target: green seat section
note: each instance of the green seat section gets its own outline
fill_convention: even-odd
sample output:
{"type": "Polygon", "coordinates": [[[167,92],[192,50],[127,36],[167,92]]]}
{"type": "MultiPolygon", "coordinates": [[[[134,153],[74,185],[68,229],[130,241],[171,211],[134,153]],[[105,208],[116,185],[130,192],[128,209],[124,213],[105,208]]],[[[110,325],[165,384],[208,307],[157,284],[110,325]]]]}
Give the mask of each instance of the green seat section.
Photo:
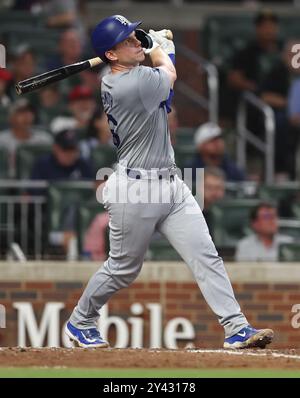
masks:
{"type": "Polygon", "coordinates": [[[108,145],[106,145],[98,148],[94,148],[92,151],[91,156],[92,161],[94,166],[97,171],[102,168],[112,168],[115,163],[117,162],[117,158],[116,149],[108,145]]]}
{"type": "Polygon", "coordinates": [[[83,204],[79,207],[78,212],[77,232],[78,244],[78,252],[83,259],[85,254],[84,251],[84,241],[86,233],[95,217],[99,214],[105,211],[103,204],[98,203],[93,199],[91,202],[83,204]]]}
{"type": "Polygon", "coordinates": [[[48,219],[49,231],[59,231],[63,228],[66,221],[66,217],[74,217],[74,230],[76,227],[76,220],[79,207],[86,202],[92,203],[96,203],[96,195],[94,183],[90,181],[66,181],[62,182],[51,183],[48,190],[48,219]]]}
{"type": "Polygon", "coordinates": [[[149,260],[154,261],[182,261],[182,259],[178,253],[177,252],[163,236],[161,239],[153,240],[150,244],[148,252],[148,256],[149,260]]]}
{"type": "Polygon", "coordinates": [[[193,158],[195,153],[195,149],[194,145],[178,145],[174,148],[175,156],[175,160],[177,167],[181,169],[183,172],[184,167],[187,167],[187,164],[192,161],[193,158]]]}
{"type": "Polygon", "coordinates": [[[259,190],[259,197],[264,200],[270,200],[278,202],[284,199],[288,199],[293,196],[300,193],[300,186],[299,182],[289,182],[282,184],[270,185],[266,185],[262,186],[259,190]]]}
{"type": "Polygon", "coordinates": [[[296,262],[300,261],[300,243],[284,243],[279,246],[279,260],[283,262],[296,262]]]}
{"type": "Polygon", "coordinates": [[[35,162],[38,158],[51,152],[51,146],[45,145],[23,145],[18,147],[16,157],[16,171],[17,178],[22,179],[29,179],[31,176],[33,166],[35,162]]]}
{"type": "Polygon", "coordinates": [[[39,28],[20,26],[14,24],[7,27],[6,28],[2,27],[2,35],[5,39],[6,44],[8,48],[14,48],[22,43],[28,43],[35,54],[40,58],[47,58],[56,53],[60,35],[60,32],[56,30],[51,30],[44,28],[39,28]]]}
{"type": "Polygon", "coordinates": [[[0,148],[0,179],[3,179],[8,178],[8,172],[9,168],[8,159],[8,154],[5,148],[0,148]]]}
{"type": "Polygon", "coordinates": [[[294,203],[290,206],[292,207],[292,212],[295,216],[296,218],[300,220],[300,203],[294,203]]]}
{"type": "Polygon", "coordinates": [[[207,58],[217,65],[225,69],[227,69],[235,51],[242,48],[250,38],[254,36],[254,26],[252,20],[252,16],[248,15],[230,15],[220,16],[214,15],[207,18],[204,24],[202,35],[202,43],[205,54],[207,58]]]}
{"type": "MultiPolygon", "coordinates": [[[[225,70],[229,68],[232,57],[236,50],[243,48],[247,42],[255,36],[254,13],[250,13],[237,13],[233,15],[214,15],[208,16],[204,22],[203,29],[201,33],[201,41],[206,57],[225,70]]],[[[283,40],[300,37],[300,27],[298,15],[279,15],[280,25],[280,35],[283,40]]]]}
{"type": "Polygon", "coordinates": [[[8,126],[8,109],[4,108],[5,107],[0,107],[0,131],[6,129],[8,126]]]}
{"type": "Polygon", "coordinates": [[[271,202],[276,202],[278,205],[280,210],[289,208],[288,214],[290,213],[288,217],[300,218],[300,182],[286,182],[281,184],[261,186],[259,190],[259,197],[263,200],[271,202]]]}
{"type": "Polygon", "coordinates": [[[280,219],[279,222],[279,231],[281,234],[290,236],[294,238],[298,241],[300,242],[300,220],[290,219],[280,219]]]}
{"type": "Polygon", "coordinates": [[[215,245],[222,248],[235,247],[238,241],[250,232],[250,219],[249,221],[250,211],[260,202],[255,199],[231,199],[233,200],[224,201],[211,207],[208,214],[210,227],[210,232],[214,240],[215,245]]]}
{"type": "Polygon", "coordinates": [[[10,25],[14,24],[17,26],[23,25],[28,26],[34,27],[43,26],[45,23],[45,18],[40,14],[34,14],[27,11],[15,10],[1,10],[0,17],[0,26],[6,25],[10,25]]]}
{"type": "Polygon", "coordinates": [[[194,138],[195,128],[183,127],[182,128],[178,128],[178,129],[176,132],[176,146],[192,146],[194,143],[194,138]]]}

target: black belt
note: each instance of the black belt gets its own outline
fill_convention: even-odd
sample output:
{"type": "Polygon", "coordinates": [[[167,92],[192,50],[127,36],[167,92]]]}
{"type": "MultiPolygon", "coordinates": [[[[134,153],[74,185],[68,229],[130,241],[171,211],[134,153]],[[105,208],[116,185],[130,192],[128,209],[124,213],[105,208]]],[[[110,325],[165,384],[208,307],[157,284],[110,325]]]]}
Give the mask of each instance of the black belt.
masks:
{"type": "MultiPolygon", "coordinates": [[[[162,180],[163,178],[165,179],[169,179],[170,181],[174,181],[176,173],[176,170],[170,171],[168,170],[164,171],[160,171],[159,170],[155,171],[157,174],[157,179],[162,180]]],[[[126,167],[126,172],[128,177],[130,178],[137,179],[141,179],[143,173],[138,170],[127,168],[126,167]]],[[[153,171],[150,172],[153,173],[153,171]]]]}

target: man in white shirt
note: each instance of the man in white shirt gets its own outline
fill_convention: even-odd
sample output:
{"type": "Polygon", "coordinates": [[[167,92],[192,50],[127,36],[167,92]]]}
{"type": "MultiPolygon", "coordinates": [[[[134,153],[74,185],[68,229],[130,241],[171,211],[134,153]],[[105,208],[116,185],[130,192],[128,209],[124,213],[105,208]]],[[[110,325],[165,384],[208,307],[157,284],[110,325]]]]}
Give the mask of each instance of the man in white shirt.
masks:
{"type": "Polygon", "coordinates": [[[281,235],[278,232],[278,216],[276,207],[270,203],[262,202],[253,209],[250,216],[251,224],[254,233],[242,239],[238,243],[235,258],[236,261],[259,261],[274,262],[278,261],[279,253],[279,245],[282,243],[288,243],[293,242],[293,238],[289,236],[281,235]]]}

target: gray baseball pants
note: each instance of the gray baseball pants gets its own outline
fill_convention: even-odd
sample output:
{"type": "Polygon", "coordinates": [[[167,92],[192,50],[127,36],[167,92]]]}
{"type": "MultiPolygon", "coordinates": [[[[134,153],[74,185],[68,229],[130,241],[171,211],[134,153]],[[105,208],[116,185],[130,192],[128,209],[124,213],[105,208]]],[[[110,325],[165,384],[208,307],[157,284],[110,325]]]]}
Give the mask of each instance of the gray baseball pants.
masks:
{"type": "Polygon", "coordinates": [[[97,326],[99,311],[115,292],[130,285],[138,276],[143,264],[144,257],[153,234],[156,230],[164,235],[189,267],[206,301],[217,317],[219,322],[225,328],[225,337],[229,337],[237,333],[248,324],[234,296],[233,290],[222,260],[218,255],[200,207],[187,186],[179,177],[158,179],[156,175],[153,179],[141,174],[140,179],[130,178],[124,170],[119,168],[107,181],[103,190],[103,202],[110,215],[110,250],[109,257],[104,264],[91,278],[69,320],[74,326],[84,329],[97,326]],[[125,193],[130,194],[130,198],[124,198],[125,193]]]}

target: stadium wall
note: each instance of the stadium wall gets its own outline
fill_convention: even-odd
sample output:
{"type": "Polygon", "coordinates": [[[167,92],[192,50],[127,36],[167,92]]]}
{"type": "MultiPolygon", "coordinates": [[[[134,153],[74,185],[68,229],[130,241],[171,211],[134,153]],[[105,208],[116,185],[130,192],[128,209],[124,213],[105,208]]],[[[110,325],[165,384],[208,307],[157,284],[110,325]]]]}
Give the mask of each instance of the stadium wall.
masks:
{"type": "MultiPolygon", "coordinates": [[[[100,327],[109,340],[112,346],[125,347],[164,347],[171,348],[184,347],[221,348],[223,341],[223,331],[216,319],[204,300],[188,269],[182,263],[146,262],[138,279],[128,288],[117,293],[103,309],[100,327]]],[[[99,264],[82,262],[78,263],[54,262],[9,263],[3,261],[0,265],[0,346],[69,346],[69,342],[64,338],[63,327],[91,275],[97,270],[99,264]]],[[[256,327],[269,327],[275,329],[276,337],[272,348],[300,348],[300,264],[295,263],[275,264],[227,263],[226,267],[232,282],[238,300],[249,321],[256,327]]]]}

